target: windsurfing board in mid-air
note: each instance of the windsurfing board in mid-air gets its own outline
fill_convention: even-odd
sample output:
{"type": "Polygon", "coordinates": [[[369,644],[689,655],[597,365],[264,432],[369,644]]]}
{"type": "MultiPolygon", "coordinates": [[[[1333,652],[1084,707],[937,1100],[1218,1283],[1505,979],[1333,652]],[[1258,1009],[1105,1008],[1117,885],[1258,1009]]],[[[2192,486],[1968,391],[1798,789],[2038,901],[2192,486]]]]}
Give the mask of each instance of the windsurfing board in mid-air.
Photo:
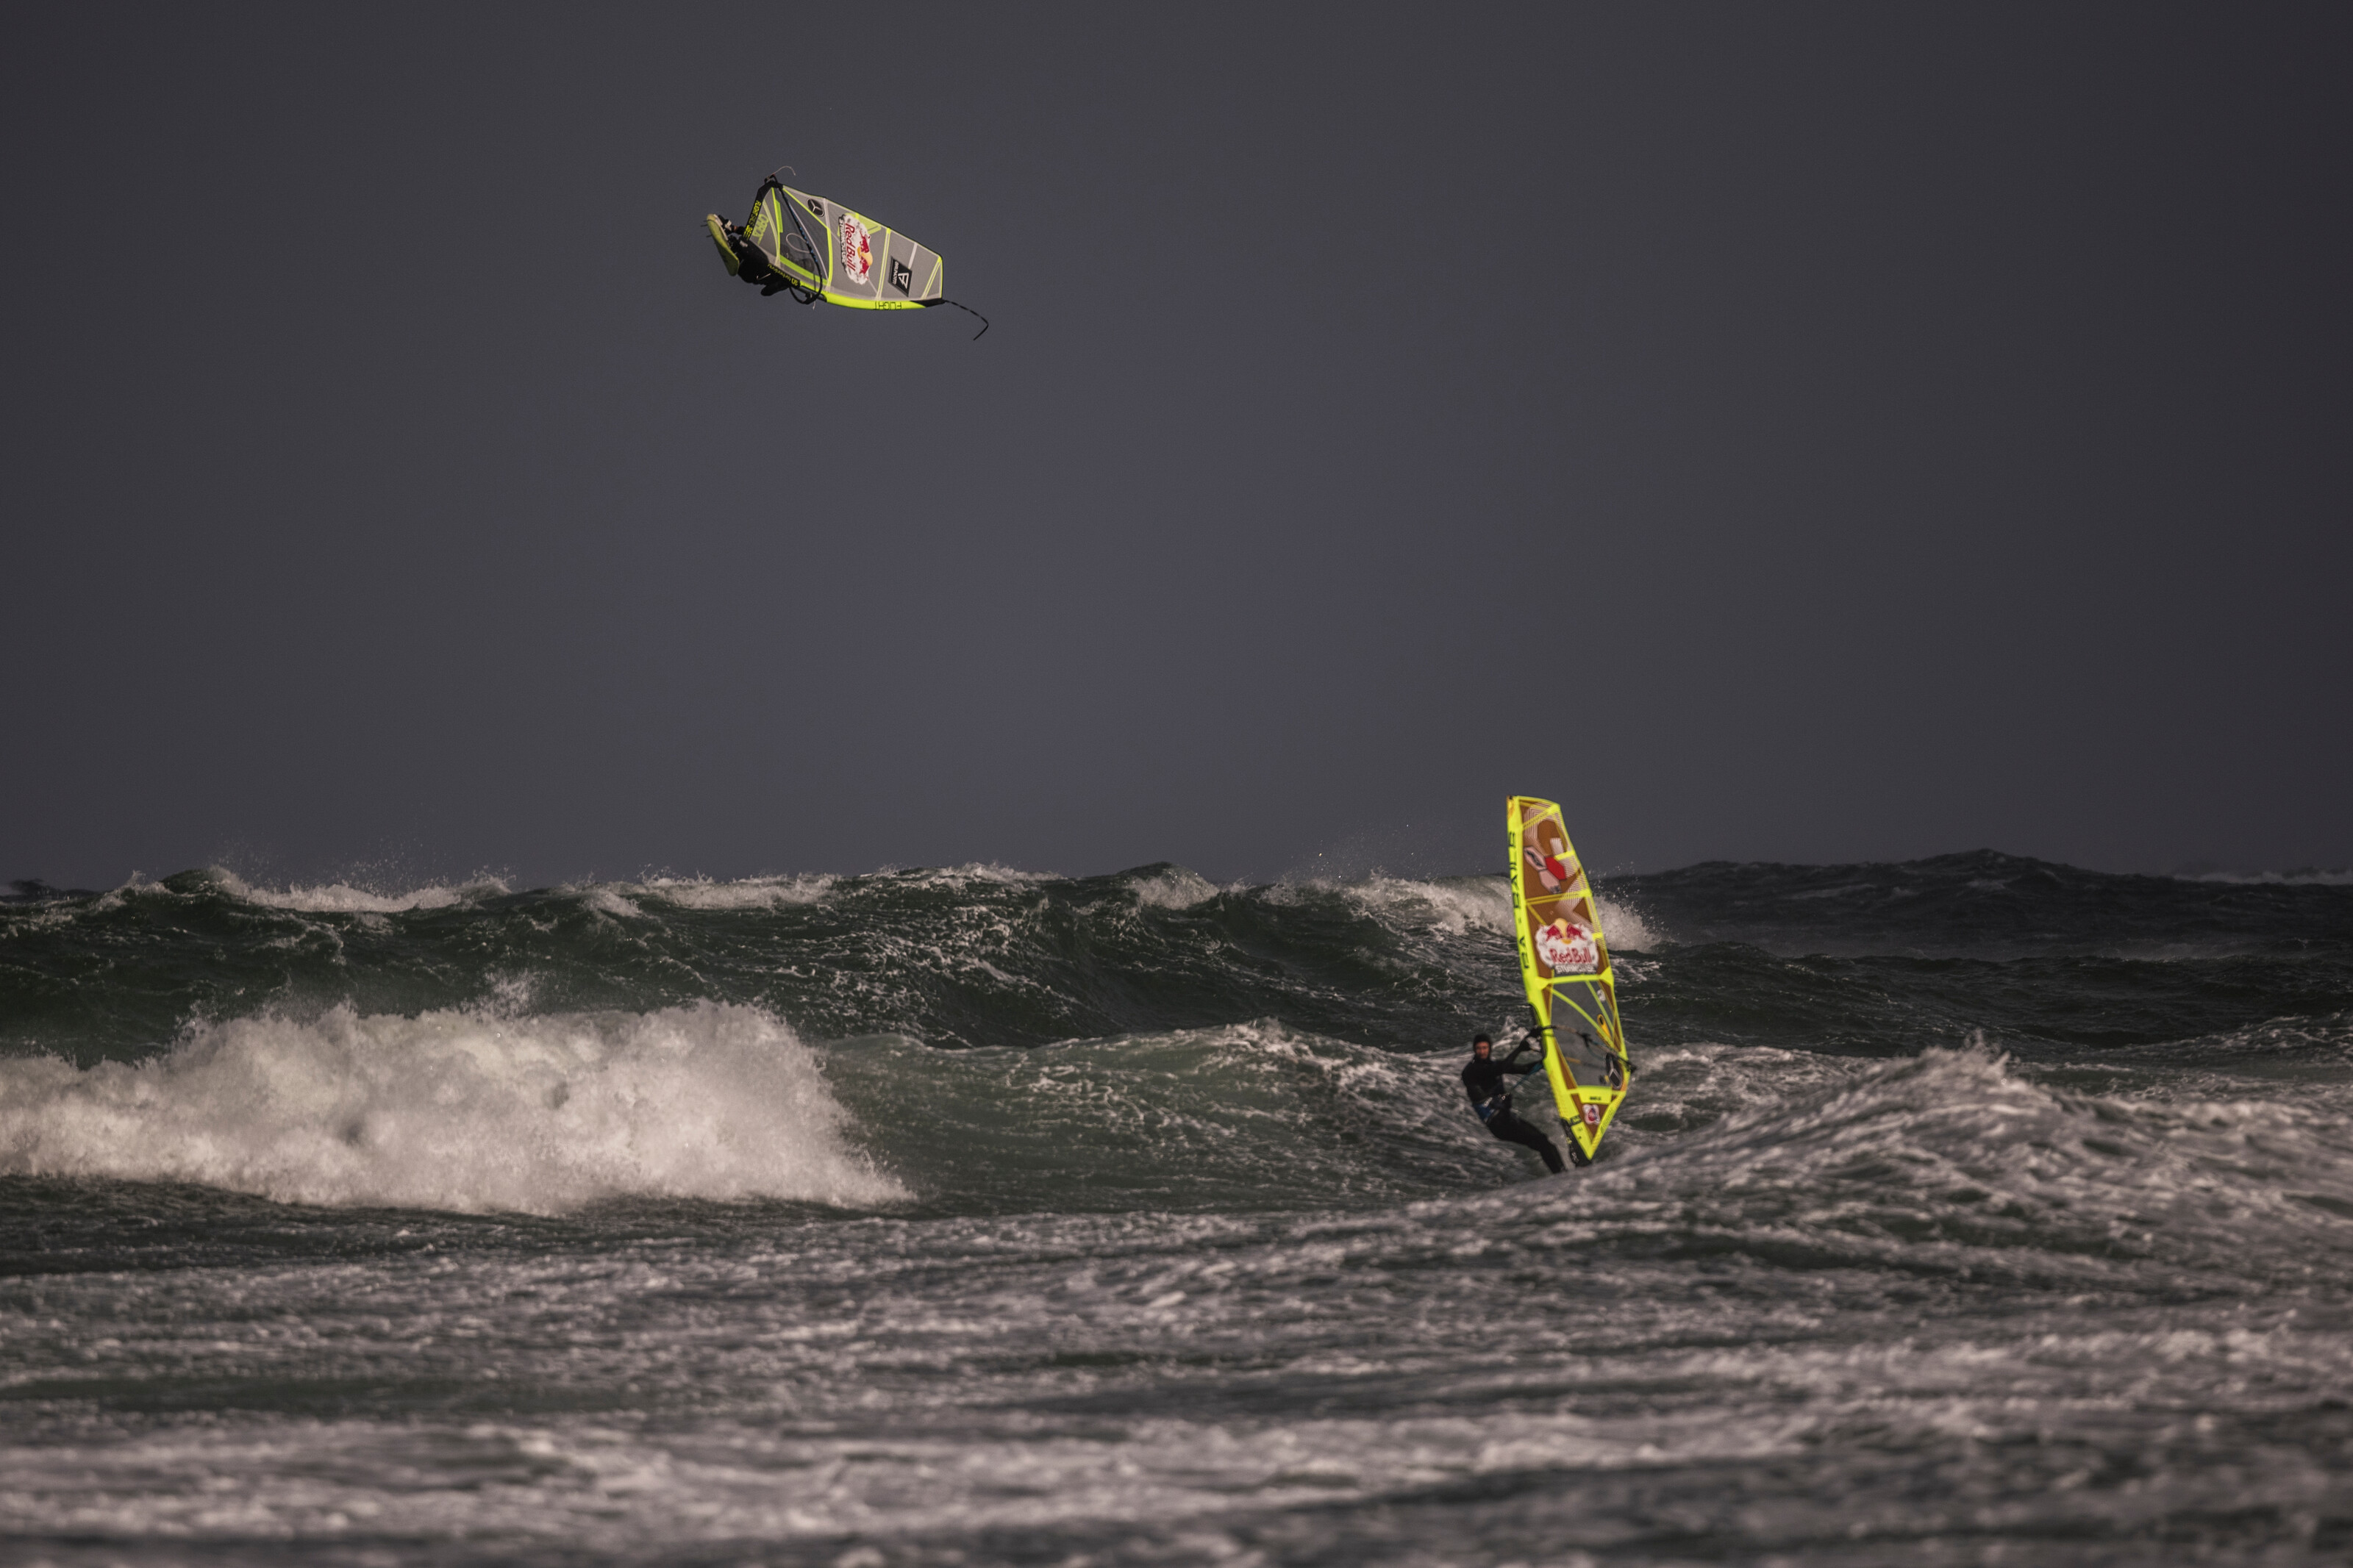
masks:
{"type": "Polygon", "coordinates": [[[803,303],[825,302],[859,310],[911,310],[956,303],[944,298],[944,258],[904,235],[828,199],[786,186],[772,175],[758,188],[747,222],[737,226],[713,214],[706,215],[705,226],[729,272],[770,295],[783,290],[803,303]]]}
{"type": "Polygon", "coordinates": [[[1548,800],[1514,796],[1507,802],[1514,931],[1523,983],[1546,1047],[1543,1067],[1577,1164],[1589,1163],[1630,1087],[1632,1077],[1615,995],[1615,976],[1591,886],[1566,831],[1559,805],[1548,800]]]}

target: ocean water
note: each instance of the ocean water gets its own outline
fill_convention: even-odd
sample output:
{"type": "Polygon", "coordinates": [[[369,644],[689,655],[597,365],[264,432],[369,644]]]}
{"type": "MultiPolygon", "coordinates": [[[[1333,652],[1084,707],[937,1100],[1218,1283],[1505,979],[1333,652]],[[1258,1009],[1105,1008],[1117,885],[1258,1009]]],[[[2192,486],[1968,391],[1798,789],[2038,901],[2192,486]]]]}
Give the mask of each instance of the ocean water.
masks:
{"type": "Polygon", "coordinates": [[[63,1563],[1349,1564],[2306,1563],[2353,1556],[2353,886],[2325,877],[2236,881],[2113,877],[1981,852],[1897,866],[1701,866],[1602,882],[1638,1080],[1599,1163],[1555,1179],[1472,1120],[1455,1079],[1469,1033],[1522,1020],[1502,877],[1219,888],[1170,865],[1078,880],[993,868],[575,887],[259,888],[211,870],[90,894],[29,887],[0,903],[0,1560],[63,1563]]]}

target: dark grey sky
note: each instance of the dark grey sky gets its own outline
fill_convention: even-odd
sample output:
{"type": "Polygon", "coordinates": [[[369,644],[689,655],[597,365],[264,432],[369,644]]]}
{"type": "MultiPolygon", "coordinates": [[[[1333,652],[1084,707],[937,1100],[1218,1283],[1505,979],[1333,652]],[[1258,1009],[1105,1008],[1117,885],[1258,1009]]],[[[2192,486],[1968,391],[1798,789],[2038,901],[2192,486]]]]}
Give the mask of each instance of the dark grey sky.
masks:
{"type": "Polygon", "coordinates": [[[305,879],[377,861],[406,875],[740,873],[986,860],[1081,873],[1168,858],[1223,878],[1351,860],[1426,871],[1498,865],[1504,795],[1556,795],[1597,865],[1899,858],[1983,846],[2118,869],[2353,862],[2348,636],[2349,12],[2342,7],[1863,5],[1474,9],[885,6],[846,23],[787,8],[19,8],[0,72],[5,166],[5,724],[0,875],[90,885],[216,861],[305,879]],[[699,228],[787,160],[800,179],[944,252],[950,293],[992,317],[809,310],[737,285],[699,228]]]}

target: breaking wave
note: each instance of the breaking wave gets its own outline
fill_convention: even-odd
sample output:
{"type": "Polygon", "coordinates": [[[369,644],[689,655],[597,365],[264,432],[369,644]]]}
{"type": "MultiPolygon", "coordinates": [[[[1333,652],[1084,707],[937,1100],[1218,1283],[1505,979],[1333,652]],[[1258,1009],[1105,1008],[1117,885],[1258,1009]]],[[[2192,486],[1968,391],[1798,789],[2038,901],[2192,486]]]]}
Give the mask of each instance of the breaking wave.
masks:
{"type": "MultiPolygon", "coordinates": [[[[233,872],[216,868],[198,875],[210,880],[222,894],[252,905],[295,912],[347,914],[402,912],[447,909],[508,894],[512,890],[503,879],[481,875],[456,884],[430,883],[411,889],[390,891],[371,889],[343,882],[279,888],[252,883],[233,872]]],[[[135,878],[117,892],[139,892],[162,886],[135,878]]]]}
{"type": "Polygon", "coordinates": [[[508,1017],[482,1009],[432,1011],[415,1017],[363,1014],[345,1004],[309,1020],[272,1014],[191,1026],[167,1053],[135,1065],[107,1062],[84,1069],[52,1056],[0,1060],[0,1173],[195,1183],[290,1202],[553,1214],[613,1197],[772,1198],[857,1208],[902,1201],[906,1191],[849,1144],[842,1113],[810,1052],[786,1025],[755,1007],[707,1003],[646,1013],[580,1013],[508,1017]]]}

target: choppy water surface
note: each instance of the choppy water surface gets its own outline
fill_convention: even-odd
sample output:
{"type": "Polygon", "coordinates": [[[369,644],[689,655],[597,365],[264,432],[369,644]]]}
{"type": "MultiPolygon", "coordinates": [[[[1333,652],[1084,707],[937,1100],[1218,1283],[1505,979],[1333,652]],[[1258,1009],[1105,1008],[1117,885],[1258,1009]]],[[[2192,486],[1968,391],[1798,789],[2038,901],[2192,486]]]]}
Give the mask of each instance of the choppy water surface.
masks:
{"type": "Polygon", "coordinates": [[[1077,881],[987,869],[563,889],[259,889],[213,871],[90,895],[33,889],[0,904],[0,1557],[60,1563],[641,1562],[825,1563],[2302,1563],[2353,1553],[2353,887],[2114,878],[1982,853],[1894,867],[1699,867],[1606,884],[1639,1082],[1599,1164],[1554,1180],[1471,1120],[1454,1079],[1465,1037],[1519,1018],[1501,878],[1221,889],[1168,866],[1077,881]]]}

